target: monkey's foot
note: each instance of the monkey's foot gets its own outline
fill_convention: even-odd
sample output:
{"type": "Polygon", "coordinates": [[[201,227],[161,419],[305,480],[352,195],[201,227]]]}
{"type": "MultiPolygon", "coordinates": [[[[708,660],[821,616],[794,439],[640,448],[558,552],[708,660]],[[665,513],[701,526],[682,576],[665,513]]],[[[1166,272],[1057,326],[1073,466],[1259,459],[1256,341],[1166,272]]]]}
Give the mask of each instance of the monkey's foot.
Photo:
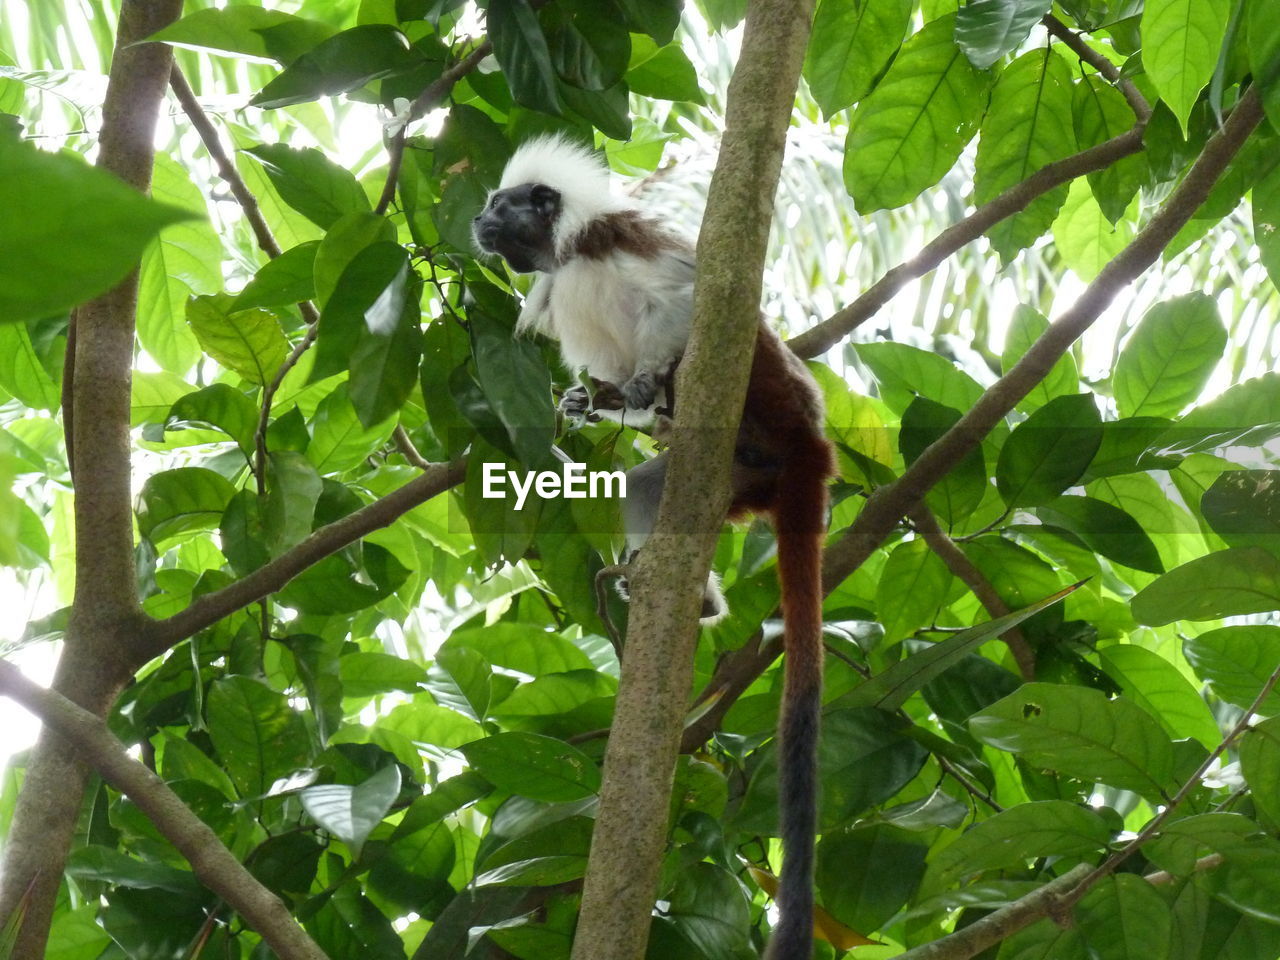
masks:
{"type": "Polygon", "coordinates": [[[628,409],[647,410],[655,401],[657,389],[656,379],[652,373],[642,371],[636,374],[622,385],[621,392],[628,409]]]}

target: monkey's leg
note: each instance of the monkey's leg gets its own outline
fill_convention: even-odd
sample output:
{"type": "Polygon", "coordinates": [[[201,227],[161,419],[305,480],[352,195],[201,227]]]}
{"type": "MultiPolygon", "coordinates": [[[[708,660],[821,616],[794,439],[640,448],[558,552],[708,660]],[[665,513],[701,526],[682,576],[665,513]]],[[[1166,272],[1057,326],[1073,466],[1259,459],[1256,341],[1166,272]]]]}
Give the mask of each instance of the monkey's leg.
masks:
{"type": "MultiPolygon", "coordinates": [[[[629,470],[626,475],[626,496],[621,509],[626,541],[623,562],[629,565],[652,532],[655,524],[666,476],[668,454],[664,453],[629,470]]],[[[701,620],[706,625],[714,625],[728,612],[716,575],[711,573],[705,588],[701,620]]],[[[625,599],[629,599],[625,580],[621,580],[618,587],[625,599]]]]}

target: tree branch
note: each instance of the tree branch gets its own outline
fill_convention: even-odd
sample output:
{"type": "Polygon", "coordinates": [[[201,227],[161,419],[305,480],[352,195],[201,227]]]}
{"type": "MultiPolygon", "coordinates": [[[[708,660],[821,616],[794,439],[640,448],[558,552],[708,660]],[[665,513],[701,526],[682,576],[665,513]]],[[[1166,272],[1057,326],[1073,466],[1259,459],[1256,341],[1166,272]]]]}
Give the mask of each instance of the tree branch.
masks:
{"type": "Polygon", "coordinates": [[[788,341],[788,346],[800,357],[812,358],[826,351],[879,311],[910,282],[927,274],[962,247],[981,236],[999,222],[1023,210],[1039,196],[1078,177],[1107,167],[1122,159],[1143,149],[1142,124],[1122,134],[1087,150],[1047,165],[1025,180],[1013,186],[937,236],[914,257],[892,268],[855,300],[826,320],[788,341]]]}
{"type": "Polygon", "coordinates": [[[741,52],[727,94],[726,125],[699,238],[691,339],[679,368],[679,397],[664,493],[654,532],[634,564],[630,582],[633,599],[613,725],[605,756],[604,777],[572,955],[575,960],[637,960],[644,956],[667,831],[670,792],[690,683],[703,591],[717,533],[728,504],[731,459],[757,334],[763,269],[773,205],[802,59],[812,20],[813,0],[754,0],[748,6],[741,52]]]}
{"type": "MultiPolygon", "coordinates": [[[[897,481],[879,489],[851,527],[824,553],[824,591],[829,594],[879,547],[898,521],[1024,397],[1046,374],[1080,334],[1094,322],[1116,293],[1152,264],[1176,232],[1192,216],[1226,166],[1261,119],[1261,107],[1255,91],[1247,93],[1222,129],[1211,139],[1183,181],[1139,235],[1101,272],[1077,302],[1042,335],[1017,365],[987,391],[971,411],[919,457],[897,481]]],[[[707,741],[737,698],[781,653],[780,639],[761,644],[760,635],[721,659],[699,700],[715,695],[718,701],[683,732],[682,750],[689,752],[707,741]]]]}
{"type": "Polygon", "coordinates": [[[218,132],[202,107],[178,65],[174,63],[169,79],[170,87],[215,164],[218,174],[227,184],[251,228],[259,247],[272,259],[281,255],[282,250],[272,234],[256,199],[243,180],[230,156],[223,147],[218,132]]]}
{"type": "Polygon", "coordinates": [[[1041,21],[1051,36],[1060,40],[1075,53],[1080,60],[1090,65],[1106,80],[1117,87],[1125,98],[1139,121],[1145,124],[1151,116],[1152,109],[1144,96],[1128,78],[1123,77],[1119,69],[1103,55],[1088,45],[1080,34],[1073,32],[1050,12],[1041,21]]]}
{"type": "Polygon", "coordinates": [[[222,589],[198,598],[182,611],[166,619],[150,623],[144,630],[142,645],[152,657],[162,653],[174,644],[213,624],[218,620],[278,590],[310,566],[374,530],[387,526],[411,509],[461,482],[465,474],[465,460],[447,464],[432,464],[429,469],[403,486],[345,517],[318,529],[289,551],[248,575],[222,589]]]}
{"type": "Polygon", "coordinates": [[[168,841],[186,858],[199,880],[241,914],[282,960],[328,960],[325,954],[295,921],[284,903],[252,876],[237,860],[205,823],[197,818],[161,778],[128,755],[123,744],[112,735],[101,719],[56,693],[41,688],[26,678],[11,664],[0,659],[0,692],[21,704],[65,740],[111,785],[134,801],[168,841]]]}
{"type": "Polygon", "coordinates": [[[388,171],[383,190],[374,211],[380,215],[386,213],[394,199],[406,143],[406,131],[409,124],[425,115],[446,97],[460,79],[475,69],[483,59],[492,52],[492,43],[486,38],[471,53],[446,70],[420,93],[411,105],[405,123],[392,137],[388,145],[388,171]]]}
{"type": "MultiPolygon", "coordinates": [[[[925,542],[954,575],[964,582],[993,620],[1005,616],[1011,612],[994,587],[942,528],[927,505],[921,502],[908,515],[925,542]]],[[[1000,636],[1008,647],[1018,667],[1023,680],[1028,682],[1035,679],[1035,657],[1020,628],[1015,625],[1000,636]]]]}
{"type": "MultiPolygon", "coordinates": [[[[75,592],[66,640],[54,680],[55,689],[87,709],[104,714],[137,665],[131,643],[142,621],[134,565],[131,484],[130,401],[138,275],[136,269],[114,289],[77,309],[64,377],[72,380],[66,432],[71,445],[67,454],[75,466],[75,592]]],[[[78,818],[87,771],[62,741],[42,734],[34,750],[13,817],[0,872],[0,925],[24,896],[29,896],[25,919],[12,946],[13,957],[44,957],[49,926],[62,878],[63,865],[78,818]]],[[[103,112],[97,165],[143,193],[150,188],[156,124],[171,65],[170,47],[144,39],[178,19],[182,0],[122,0],[103,112]]]]}

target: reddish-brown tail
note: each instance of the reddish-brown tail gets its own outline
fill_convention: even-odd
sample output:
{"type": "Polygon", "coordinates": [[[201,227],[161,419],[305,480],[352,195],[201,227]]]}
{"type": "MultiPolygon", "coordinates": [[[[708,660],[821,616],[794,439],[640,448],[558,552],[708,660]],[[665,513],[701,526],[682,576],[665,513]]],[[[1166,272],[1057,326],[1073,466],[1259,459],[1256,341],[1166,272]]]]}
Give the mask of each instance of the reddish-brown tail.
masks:
{"type": "Polygon", "coordinates": [[[826,514],[826,480],[833,472],[831,447],[819,436],[812,436],[797,450],[790,451],[781,472],[774,512],[785,631],[785,677],[777,737],[779,776],[779,805],[784,857],[777,896],[780,917],[766,952],[766,960],[811,960],[813,941],[815,835],[817,830],[818,747],[823,669],[821,563],[826,514]]]}

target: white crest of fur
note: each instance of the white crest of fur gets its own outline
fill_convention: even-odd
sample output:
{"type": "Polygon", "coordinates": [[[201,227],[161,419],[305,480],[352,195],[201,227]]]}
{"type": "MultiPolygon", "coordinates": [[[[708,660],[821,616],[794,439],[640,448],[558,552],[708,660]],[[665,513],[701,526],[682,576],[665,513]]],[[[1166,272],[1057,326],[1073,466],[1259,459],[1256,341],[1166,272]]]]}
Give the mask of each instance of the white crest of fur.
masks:
{"type": "Polygon", "coordinates": [[[632,209],[633,205],[629,200],[613,191],[610,172],[606,164],[588,148],[558,135],[547,135],[528,140],[517,149],[504,169],[499,188],[504,189],[527,183],[541,183],[554,189],[561,194],[561,211],[554,229],[554,241],[557,255],[563,256],[577,236],[594,220],[607,214],[632,209]]]}

